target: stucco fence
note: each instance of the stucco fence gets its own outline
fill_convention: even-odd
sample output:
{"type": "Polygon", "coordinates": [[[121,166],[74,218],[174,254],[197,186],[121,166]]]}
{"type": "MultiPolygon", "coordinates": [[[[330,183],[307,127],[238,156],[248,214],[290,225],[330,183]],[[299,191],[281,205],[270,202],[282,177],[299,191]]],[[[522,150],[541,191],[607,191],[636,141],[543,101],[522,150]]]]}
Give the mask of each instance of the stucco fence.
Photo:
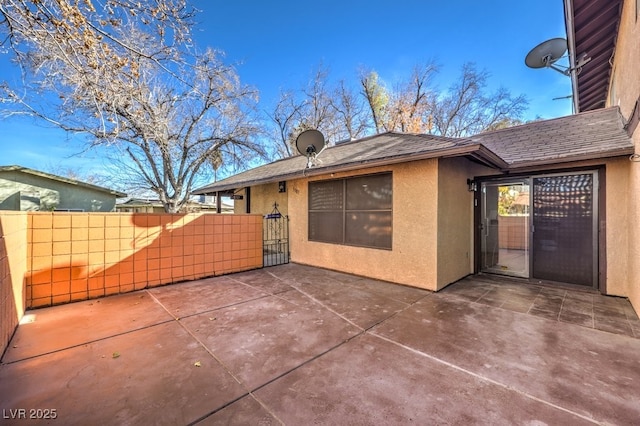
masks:
{"type": "Polygon", "coordinates": [[[523,250],[528,249],[529,217],[527,216],[498,216],[498,229],[499,249],[506,249],[523,250]]]}
{"type": "Polygon", "coordinates": [[[181,214],[1,212],[0,217],[0,319],[2,323],[1,353],[26,308],[42,307],[122,293],[166,284],[258,268],[263,266],[262,229],[262,215],[181,214]]]}

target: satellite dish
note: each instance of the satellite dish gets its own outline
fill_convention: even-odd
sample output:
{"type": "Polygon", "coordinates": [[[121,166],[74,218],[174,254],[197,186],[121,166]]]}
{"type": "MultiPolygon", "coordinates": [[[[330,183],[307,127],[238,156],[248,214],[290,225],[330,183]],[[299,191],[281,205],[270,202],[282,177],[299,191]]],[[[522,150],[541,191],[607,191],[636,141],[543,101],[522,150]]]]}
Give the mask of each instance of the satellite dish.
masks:
{"type": "Polygon", "coordinates": [[[313,159],[325,148],[325,140],[323,134],[319,131],[315,129],[310,129],[302,132],[297,138],[295,144],[297,149],[300,154],[308,158],[307,168],[313,166],[313,159]]]}
{"type": "Polygon", "coordinates": [[[527,55],[525,59],[525,64],[529,67],[534,69],[547,67],[552,68],[568,76],[569,70],[563,70],[552,65],[563,56],[567,50],[567,41],[563,38],[553,38],[542,43],[533,48],[527,55]]]}

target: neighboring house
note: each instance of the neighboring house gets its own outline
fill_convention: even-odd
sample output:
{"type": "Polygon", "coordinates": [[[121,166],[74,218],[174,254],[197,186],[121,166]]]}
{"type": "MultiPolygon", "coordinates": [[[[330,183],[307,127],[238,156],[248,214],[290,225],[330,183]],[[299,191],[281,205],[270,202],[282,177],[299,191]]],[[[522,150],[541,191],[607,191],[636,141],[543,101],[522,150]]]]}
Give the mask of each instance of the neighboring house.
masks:
{"type": "MultiPolygon", "coordinates": [[[[165,209],[160,200],[135,198],[131,198],[123,202],[116,204],[115,209],[119,212],[154,213],[165,213],[165,209]]],[[[198,201],[192,200],[187,203],[180,211],[189,213],[209,211],[210,212],[216,212],[217,208],[216,203],[198,201]]],[[[234,209],[234,205],[223,201],[221,203],[221,213],[233,213],[234,209]]]]}
{"type": "Polygon", "coordinates": [[[640,161],[640,134],[637,130],[640,88],[640,29],[637,0],[615,1],[565,1],[570,60],[573,65],[588,46],[591,63],[571,75],[578,114],[536,122],[459,139],[422,135],[387,133],[340,144],[324,150],[313,167],[306,169],[306,157],[292,157],[256,168],[196,190],[194,194],[234,194],[243,198],[235,202],[236,213],[246,212],[268,214],[275,206],[290,218],[290,260],[300,263],[314,265],[437,291],[471,273],[495,273],[627,297],[640,312],[640,161]]]}
{"type": "Polygon", "coordinates": [[[31,211],[96,211],[107,212],[114,211],[117,198],[126,197],[127,194],[95,185],[27,168],[13,165],[15,166],[0,166],[0,210],[31,211]]]}

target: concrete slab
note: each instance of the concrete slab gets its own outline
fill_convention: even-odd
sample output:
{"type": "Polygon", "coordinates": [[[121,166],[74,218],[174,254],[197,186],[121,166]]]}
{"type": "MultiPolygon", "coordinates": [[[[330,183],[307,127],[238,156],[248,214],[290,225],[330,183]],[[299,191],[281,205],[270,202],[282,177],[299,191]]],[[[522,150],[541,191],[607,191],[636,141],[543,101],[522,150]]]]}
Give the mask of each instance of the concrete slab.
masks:
{"type": "MultiPolygon", "coordinates": [[[[249,389],[254,389],[284,374],[319,355],[337,346],[357,334],[360,330],[318,305],[296,304],[275,296],[270,296],[208,313],[182,319],[181,323],[187,328],[249,389]]],[[[305,296],[298,295],[303,301],[305,296]]]]}
{"type": "MultiPolygon", "coordinates": [[[[260,270],[256,270],[243,272],[232,275],[228,277],[233,280],[250,286],[256,288],[269,294],[277,294],[291,290],[291,286],[285,282],[277,278],[270,273],[268,269],[264,269],[260,270]]],[[[284,265],[279,268],[286,267],[286,265],[284,265]]]]}
{"type": "Polygon", "coordinates": [[[238,426],[255,425],[262,426],[281,425],[282,423],[265,409],[253,396],[247,396],[197,423],[198,426],[217,426],[221,425],[232,426],[236,425],[238,426]]]}
{"type": "Polygon", "coordinates": [[[348,286],[358,289],[373,292],[381,296],[407,304],[411,304],[432,292],[426,290],[399,285],[389,285],[389,283],[366,278],[362,278],[348,282],[348,286]]]}
{"type": "MultiPolygon", "coordinates": [[[[11,409],[54,409],[58,418],[50,422],[68,425],[109,424],[187,424],[204,417],[246,394],[242,386],[201,346],[189,334],[177,321],[167,323],[26,360],[0,366],[0,404],[5,414],[11,409]],[[194,365],[200,361],[200,368],[194,365]]],[[[29,423],[15,418],[17,425],[29,423]]]]}
{"type": "Polygon", "coordinates": [[[309,285],[304,288],[305,293],[311,296],[341,316],[357,325],[363,329],[367,329],[380,322],[390,317],[410,305],[382,296],[373,291],[367,290],[362,290],[352,287],[345,286],[338,283],[327,282],[320,284],[309,285]]]}
{"type": "Polygon", "coordinates": [[[305,424],[317,423],[358,424],[574,424],[591,423],[636,424],[640,414],[640,347],[639,320],[626,301],[564,290],[544,289],[498,278],[467,279],[437,294],[307,266],[292,264],[28,312],[0,364],[0,411],[6,424],[30,424],[22,419],[5,418],[20,409],[56,409],[59,424],[305,424]],[[596,320],[607,325],[607,332],[594,329],[596,320]],[[530,311],[534,307],[549,318],[530,311]]]}
{"type": "Polygon", "coordinates": [[[238,281],[223,276],[174,285],[159,287],[149,290],[150,294],[158,300],[162,306],[176,318],[184,317],[210,311],[223,307],[267,296],[269,294],[246,285],[238,285],[238,281]]]}
{"type": "Polygon", "coordinates": [[[173,319],[150,295],[143,291],[108,297],[52,307],[27,311],[4,356],[3,362],[11,362],[64,349],[169,321],[173,319]]]}
{"type": "Polygon", "coordinates": [[[356,338],[259,390],[254,394],[285,424],[502,424],[592,424],[583,418],[504,387],[458,370],[392,343],[369,335],[356,338]]]}
{"type": "Polygon", "coordinates": [[[640,414],[640,340],[560,322],[478,304],[460,303],[458,298],[440,293],[435,297],[426,298],[371,331],[376,334],[456,366],[480,377],[503,384],[510,388],[600,422],[618,424],[637,424],[640,414]]]}

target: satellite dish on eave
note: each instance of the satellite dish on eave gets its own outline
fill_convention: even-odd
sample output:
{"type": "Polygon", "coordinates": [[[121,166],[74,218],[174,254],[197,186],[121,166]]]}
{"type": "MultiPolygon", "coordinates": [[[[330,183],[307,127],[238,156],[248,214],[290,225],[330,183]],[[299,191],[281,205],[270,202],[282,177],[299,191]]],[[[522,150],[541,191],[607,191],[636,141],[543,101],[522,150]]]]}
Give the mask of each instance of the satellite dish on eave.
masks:
{"type": "Polygon", "coordinates": [[[542,43],[533,48],[527,55],[525,59],[525,63],[528,67],[536,69],[538,68],[551,67],[559,59],[564,55],[567,50],[567,41],[563,38],[553,38],[542,43]]]}
{"type": "Polygon", "coordinates": [[[297,149],[300,154],[309,158],[316,155],[321,152],[325,145],[325,140],[323,134],[319,131],[315,129],[310,129],[302,132],[297,138],[295,144],[297,149]]]}

